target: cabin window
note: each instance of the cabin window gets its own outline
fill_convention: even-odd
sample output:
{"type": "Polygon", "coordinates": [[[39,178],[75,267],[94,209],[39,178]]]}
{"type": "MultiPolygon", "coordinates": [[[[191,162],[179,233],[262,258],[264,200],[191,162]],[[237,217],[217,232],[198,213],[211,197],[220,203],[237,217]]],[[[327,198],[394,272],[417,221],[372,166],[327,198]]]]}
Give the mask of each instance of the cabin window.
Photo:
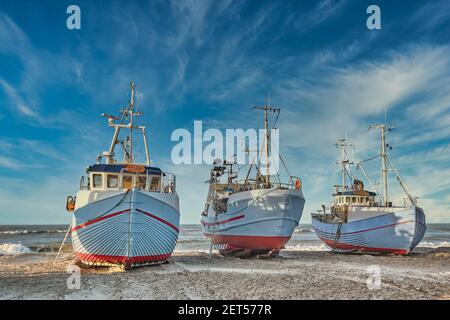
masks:
{"type": "Polygon", "coordinates": [[[369,202],[369,197],[366,197],[366,202],[369,202]]]}
{"type": "Polygon", "coordinates": [[[108,175],[107,178],[107,187],[110,188],[118,188],[119,184],[119,180],[118,175],[108,175]]]}
{"type": "Polygon", "coordinates": [[[122,188],[127,189],[131,189],[132,187],[132,176],[130,175],[123,175],[122,180],[122,188]]]}
{"type": "Polygon", "coordinates": [[[137,187],[141,189],[145,189],[146,187],[146,177],[144,176],[138,176],[137,179],[137,187]]]}
{"type": "Polygon", "coordinates": [[[102,175],[100,174],[93,174],[93,187],[96,188],[102,188],[102,175]]]}
{"type": "Polygon", "coordinates": [[[160,184],[160,176],[153,176],[151,182],[150,189],[151,191],[155,191],[159,190],[160,184]]]}
{"type": "Polygon", "coordinates": [[[356,201],[356,197],[352,197],[352,203],[355,203],[356,201]]]}
{"type": "Polygon", "coordinates": [[[349,203],[350,201],[350,197],[346,197],[346,202],[349,203]]]}

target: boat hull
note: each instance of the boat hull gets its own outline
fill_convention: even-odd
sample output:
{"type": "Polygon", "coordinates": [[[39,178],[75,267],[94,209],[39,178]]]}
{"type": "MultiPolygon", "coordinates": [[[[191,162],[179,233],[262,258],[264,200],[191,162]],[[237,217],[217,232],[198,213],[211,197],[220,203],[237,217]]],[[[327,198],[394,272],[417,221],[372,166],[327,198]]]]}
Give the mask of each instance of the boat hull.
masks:
{"type": "Polygon", "coordinates": [[[204,235],[211,239],[214,248],[224,255],[247,256],[256,254],[277,253],[289,240],[295,228],[299,223],[302,214],[305,201],[303,194],[300,190],[272,189],[247,191],[231,195],[227,205],[227,212],[216,214],[211,205],[209,206],[208,215],[203,217],[201,222],[204,235]]]}
{"type": "Polygon", "coordinates": [[[316,234],[331,250],[342,253],[356,251],[372,252],[391,253],[403,255],[407,255],[413,250],[422,239],[426,230],[426,223],[424,214],[422,209],[417,207],[396,209],[392,209],[392,211],[375,216],[342,224],[340,228],[340,233],[337,237],[339,223],[326,223],[321,221],[316,217],[312,216],[312,224],[316,234]]]}
{"type": "Polygon", "coordinates": [[[76,208],[73,215],[71,236],[75,255],[83,264],[99,266],[105,266],[118,265],[126,267],[132,267],[144,265],[163,263],[171,256],[177,242],[179,230],[179,218],[178,199],[177,195],[160,193],[144,192],[137,189],[126,191],[109,192],[107,196],[100,199],[90,201],[81,208],[76,208]]]}

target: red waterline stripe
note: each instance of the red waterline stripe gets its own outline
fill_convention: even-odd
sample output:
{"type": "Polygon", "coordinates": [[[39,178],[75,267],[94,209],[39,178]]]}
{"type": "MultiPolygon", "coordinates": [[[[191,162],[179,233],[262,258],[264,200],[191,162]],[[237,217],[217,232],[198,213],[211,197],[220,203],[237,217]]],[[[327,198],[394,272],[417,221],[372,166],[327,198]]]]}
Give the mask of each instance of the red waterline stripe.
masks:
{"type": "Polygon", "coordinates": [[[212,225],[217,225],[232,221],[233,221],[241,219],[245,217],[245,215],[241,215],[241,216],[234,217],[229,219],[213,223],[209,223],[207,222],[201,221],[202,223],[209,226],[212,225]]]}
{"type": "Polygon", "coordinates": [[[176,226],[165,220],[159,217],[144,211],[140,209],[137,209],[135,210],[144,214],[161,222],[165,224],[173,229],[174,229],[178,234],[179,230],[176,226]]]}
{"type": "Polygon", "coordinates": [[[334,244],[334,241],[325,239],[324,238],[320,238],[322,241],[331,247],[337,249],[343,249],[360,250],[364,251],[381,252],[386,252],[404,255],[408,254],[408,250],[403,249],[387,248],[366,247],[364,246],[356,245],[345,243],[338,243],[334,244]]]}
{"type": "Polygon", "coordinates": [[[130,211],[130,209],[126,209],[126,210],[121,211],[110,214],[96,218],[94,219],[81,224],[71,229],[72,233],[73,232],[81,228],[83,228],[97,222],[113,217],[124,213],[130,211]]]}
{"type": "MultiPolygon", "coordinates": [[[[409,221],[405,221],[392,224],[381,226],[376,227],[363,230],[354,231],[354,232],[341,233],[341,235],[353,234],[365,232],[378,229],[389,227],[405,223],[412,222],[414,222],[411,220],[407,220],[409,221]]],[[[334,233],[326,232],[316,228],[314,228],[320,231],[318,232],[329,234],[336,234],[334,233]]]]}
{"type": "Polygon", "coordinates": [[[211,234],[205,233],[204,235],[212,239],[213,244],[225,244],[231,246],[235,248],[254,249],[279,249],[283,248],[285,244],[289,241],[290,237],[288,236],[261,236],[239,235],[225,235],[211,234]]]}
{"type": "Polygon", "coordinates": [[[91,262],[96,263],[101,263],[124,264],[128,264],[143,263],[164,261],[168,259],[171,255],[171,253],[161,254],[157,255],[139,256],[134,257],[120,256],[105,255],[95,254],[87,254],[76,252],[75,251],[75,255],[83,261],[91,262]]]}

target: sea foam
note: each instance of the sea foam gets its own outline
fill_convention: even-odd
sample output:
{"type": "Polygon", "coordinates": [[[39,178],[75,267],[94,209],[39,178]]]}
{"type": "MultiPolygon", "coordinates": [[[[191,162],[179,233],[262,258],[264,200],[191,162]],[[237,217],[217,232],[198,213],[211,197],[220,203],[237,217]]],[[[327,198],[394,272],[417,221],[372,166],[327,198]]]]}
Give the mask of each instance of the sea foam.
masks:
{"type": "Polygon", "coordinates": [[[418,247],[438,248],[441,247],[450,247],[450,241],[423,241],[418,244],[418,247]]]}
{"type": "Polygon", "coordinates": [[[17,244],[8,243],[4,244],[0,244],[0,255],[10,255],[25,254],[33,252],[31,250],[31,249],[21,244],[17,244]]]}
{"type": "Polygon", "coordinates": [[[329,251],[329,249],[323,244],[309,244],[311,245],[305,244],[297,244],[295,245],[286,245],[285,249],[287,250],[294,251],[329,251]]]}

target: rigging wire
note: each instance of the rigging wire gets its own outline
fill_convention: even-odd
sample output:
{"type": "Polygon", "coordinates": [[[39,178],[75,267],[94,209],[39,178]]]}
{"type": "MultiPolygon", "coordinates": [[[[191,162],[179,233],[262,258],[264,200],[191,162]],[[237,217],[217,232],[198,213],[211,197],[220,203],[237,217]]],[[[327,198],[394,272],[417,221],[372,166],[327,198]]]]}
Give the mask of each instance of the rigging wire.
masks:
{"type": "Polygon", "coordinates": [[[373,160],[373,159],[377,159],[376,158],[381,156],[381,154],[378,154],[365,160],[362,160],[358,162],[361,163],[373,160]]]}

